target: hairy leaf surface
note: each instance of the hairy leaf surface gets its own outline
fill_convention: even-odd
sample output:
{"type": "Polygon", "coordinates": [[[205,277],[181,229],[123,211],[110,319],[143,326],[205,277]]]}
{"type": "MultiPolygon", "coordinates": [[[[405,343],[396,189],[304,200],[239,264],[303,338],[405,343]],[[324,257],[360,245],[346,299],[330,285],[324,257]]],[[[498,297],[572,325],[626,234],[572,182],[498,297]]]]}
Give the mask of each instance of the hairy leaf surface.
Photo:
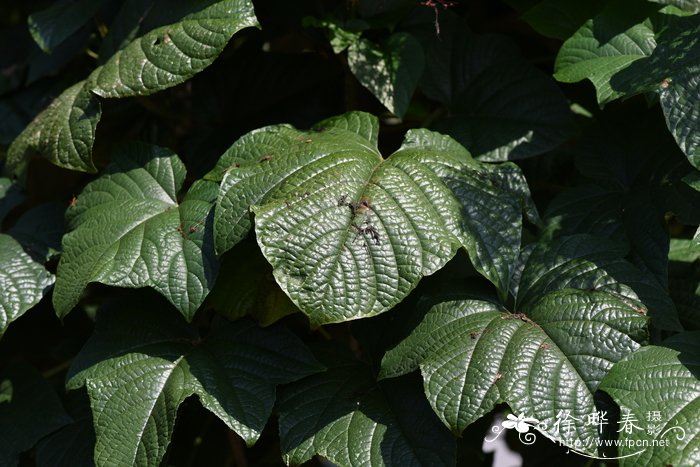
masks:
{"type": "Polygon", "coordinates": [[[518,168],[511,164],[489,165],[474,161],[465,149],[449,137],[423,130],[410,130],[402,147],[385,161],[376,149],[376,120],[365,114],[350,114],[318,124],[312,132],[302,132],[287,126],[268,127],[246,134],[225,153],[211,177],[222,178],[214,225],[217,248],[223,253],[245,236],[250,227],[249,206],[254,205],[257,238],[264,255],[272,265],[278,283],[315,324],[341,321],[378,314],[398,303],[423,277],[441,268],[460,246],[465,248],[477,270],[494,283],[502,294],[506,294],[519,250],[523,209],[536,222],[536,213],[530,202],[528,188],[518,168]]]}

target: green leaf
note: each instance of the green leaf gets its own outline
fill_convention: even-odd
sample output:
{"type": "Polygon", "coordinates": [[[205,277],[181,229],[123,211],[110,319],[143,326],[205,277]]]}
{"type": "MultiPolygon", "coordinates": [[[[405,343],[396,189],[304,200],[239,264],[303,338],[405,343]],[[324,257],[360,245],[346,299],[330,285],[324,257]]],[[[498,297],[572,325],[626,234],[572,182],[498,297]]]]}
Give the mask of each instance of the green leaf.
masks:
{"type": "Polygon", "coordinates": [[[599,383],[614,363],[637,348],[646,335],[646,319],[634,305],[614,294],[567,288],[543,293],[511,313],[494,303],[476,299],[462,299],[445,301],[432,306],[408,337],[386,353],[382,362],[381,377],[394,377],[420,368],[429,402],[442,421],[458,434],[500,403],[507,403],[514,412],[535,418],[540,424],[538,428],[547,436],[564,443],[580,442],[587,452],[595,451],[593,440],[598,437],[597,428],[584,422],[587,415],[596,412],[594,393],[599,383]],[[570,433],[559,432],[560,426],[556,422],[564,411],[574,417],[570,433]]]}
{"type": "Polygon", "coordinates": [[[19,185],[12,182],[9,178],[0,177],[0,222],[1,224],[6,215],[10,212],[24,200],[25,195],[19,185]]]}
{"type": "Polygon", "coordinates": [[[556,147],[569,137],[571,126],[571,117],[566,100],[552,79],[527,62],[514,43],[502,36],[471,34],[455,15],[441,14],[441,28],[445,31],[444,38],[436,37],[432,15],[424,13],[421,23],[409,30],[419,38],[426,52],[426,73],[421,83],[421,89],[430,97],[443,103],[449,110],[448,116],[435,124],[436,130],[448,133],[460,142],[477,158],[487,161],[515,160],[539,155],[556,147]]]}
{"type": "Polygon", "coordinates": [[[697,465],[700,461],[700,382],[698,370],[700,366],[700,332],[696,331],[676,335],[665,341],[663,347],[653,346],[644,347],[616,364],[602,382],[599,388],[608,393],[621,407],[622,422],[627,418],[633,425],[621,426],[619,453],[621,466],[697,465]],[[648,420],[655,413],[659,414],[659,420],[648,420]]]}
{"type": "Polygon", "coordinates": [[[28,19],[29,30],[35,41],[44,52],[49,53],[83,25],[95,14],[104,0],[63,0],[55,3],[47,9],[30,15],[28,19]]]}
{"type": "Polygon", "coordinates": [[[118,51],[122,49],[135,39],[145,18],[151,10],[156,0],[125,0],[122,4],[110,26],[109,24],[109,29],[100,46],[98,53],[98,63],[103,64],[113,55],[118,51]]]}
{"type": "Polygon", "coordinates": [[[621,258],[623,252],[619,251],[617,245],[603,238],[580,234],[556,238],[552,240],[543,239],[534,249],[528,258],[517,289],[516,306],[519,308],[551,291],[572,288],[607,292],[619,296],[621,300],[628,302],[645,314],[644,308],[635,303],[641,301],[648,310],[653,324],[660,329],[682,331],[675,307],[668,294],[655,279],[621,258]]]}
{"type": "Polygon", "coordinates": [[[94,467],[93,456],[95,441],[95,433],[93,425],[89,401],[86,391],[70,391],[66,396],[66,408],[73,421],[41,440],[36,447],[36,466],[41,467],[72,467],[76,466],[87,467],[94,467]]]}
{"type": "Polygon", "coordinates": [[[47,292],[50,287],[54,282],[55,277],[37,263],[26,253],[18,242],[8,235],[0,233],[0,338],[3,335],[10,323],[18,318],[38,303],[47,292]]]}
{"type": "Polygon", "coordinates": [[[283,328],[262,330],[249,321],[224,324],[202,340],[190,326],[161,304],[151,307],[117,303],[99,312],[95,333],[74,361],[69,373],[67,387],[72,390],[85,385],[90,398],[96,435],[95,465],[159,465],[170,441],[179,405],[190,395],[196,394],[203,406],[216,415],[250,445],[257,440],[272,410],[277,385],[293,381],[319,370],[319,366],[310,353],[296,337],[283,328]]]}
{"type": "Polygon", "coordinates": [[[401,118],[405,115],[424,68],[424,61],[422,48],[417,40],[409,34],[400,32],[394,34],[379,46],[366,39],[360,39],[350,44],[347,57],[348,64],[353,74],[363,86],[369,90],[389,111],[401,118]]]}
{"type": "Polygon", "coordinates": [[[84,289],[91,281],[122,287],[152,287],[167,298],[190,321],[213,285],[218,268],[210,226],[218,187],[213,182],[201,181],[195,183],[179,203],[178,196],[185,177],[185,167],[177,156],[169,150],[143,144],[131,144],[116,150],[112,163],[101,177],[87,185],[66,213],[69,233],[63,237],[63,251],[57,273],[58,277],[53,299],[57,315],[62,318],[77,304],[84,289]]]}
{"type": "Polygon", "coordinates": [[[596,88],[598,102],[601,106],[625,94],[612,87],[610,81],[615,74],[638,60],[651,55],[656,45],[653,23],[649,18],[659,7],[649,3],[641,4],[635,0],[619,0],[612,3],[598,15],[588,21],[570,38],[562,46],[556,59],[554,76],[557,80],[568,83],[589,79],[596,88]]]}
{"type": "Polygon", "coordinates": [[[16,176],[24,173],[29,162],[29,156],[35,152],[40,154],[55,165],[73,170],[92,172],[96,170],[91,158],[96,128],[101,116],[101,104],[92,93],[90,81],[80,81],[67,89],[32,121],[13,142],[8,151],[5,171],[16,176]]]}
{"type": "Polygon", "coordinates": [[[55,392],[43,377],[33,368],[26,366],[14,366],[4,369],[0,376],[0,441],[0,464],[9,467],[17,465],[19,454],[33,447],[35,443],[45,436],[70,422],[70,418],[65,413],[55,392]]]}
{"type": "Polygon", "coordinates": [[[66,208],[65,204],[53,201],[36,206],[24,212],[14,225],[7,233],[17,240],[32,257],[37,262],[44,263],[59,254],[61,250],[61,240],[65,230],[64,225],[64,215],[66,208]]]}
{"type": "Polygon", "coordinates": [[[159,27],[134,40],[111,56],[104,64],[93,71],[88,78],[68,88],[34,119],[9,147],[6,171],[15,175],[23,173],[31,155],[36,152],[58,166],[74,170],[93,172],[92,151],[96,128],[101,116],[100,103],[96,97],[111,98],[148,95],[184,82],[211,64],[223,50],[230,39],[236,32],[244,28],[258,25],[251,0],[219,0],[173,23],[159,27]]]}
{"type": "MultiPolygon", "coordinates": [[[[214,230],[219,252],[228,250],[246,235],[250,227],[249,206],[254,205],[257,239],[281,287],[314,324],[343,321],[384,312],[403,299],[417,284],[421,277],[437,271],[452,257],[459,246],[464,247],[478,271],[494,283],[502,294],[506,294],[521,241],[522,210],[534,215],[526,183],[519,169],[512,164],[488,165],[474,161],[466,150],[450,138],[424,130],[410,130],[401,149],[384,161],[372,141],[367,139],[369,123],[355,127],[360,133],[348,130],[348,118],[330,121],[310,132],[302,132],[287,126],[273,126],[254,131],[238,140],[221,158],[211,177],[223,176],[216,210],[214,230]]],[[[367,122],[375,118],[358,113],[354,118],[367,122]]]]}
{"type": "Polygon", "coordinates": [[[668,127],[679,146],[696,168],[700,168],[700,93],[697,88],[700,81],[700,40],[700,16],[675,17],[657,39],[658,45],[649,57],[616,74],[611,81],[611,85],[627,95],[653,91],[658,92],[668,127]]]}
{"type": "Polygon", "coordinates": [[[564,40],[574,34],[585,21],[592,17],[606,5],[609,0],[596,0],[583,2],[576,0],[543,0],[533,6],[524,13],[522,17],[534,30],[543,35],[564,40]]]}
{"type": "Polygon", "coordinates": [[[682,239],[671,239],[669,254],[669,292],[677,308],[681,322],[685,330],[700,330],[700,260],[700,245],[696,240],[682,239]]]}
{"type": "Polygon", "coordinates": [[[696,0],[649,0],[656,3],[668,5],[672,5],[677,7],[685,11],[696,13],[700,12],[700,1],[696,0]]]}
{"type": "Polygon", "coordinates": [[[308,17],[303,20],[304,27],[309,27],[323,28],[327,29],[330,37],[330,44],[335,54],[340,54],[353,44],[359,41],[363,31],[367,30],[369,26],[365,21],[357,19],[352,19],[341,23],[333,18],[329,19],[321,20],[312,17],[308,17]]]}
{"type": "Polygon", "coordinates": [[[420,389],[410,379],[376,382],[368,368],[344,354],[320,348],[316,353],[328,367],[327,371],[311,376],[284,388],[280,393],[279,410],[279,428],[282,454],[287,465],[299,465],[309,460],[315,455],[320,455],[337,465],[350,466],[370,465],[375,466],[418,466],[423,465],[440,466],[455,465],[456,447],[452,436],[431,412],[420,389]]]}
{"type": "Polygon", "coordinates": [[[95,70],[93,92],[102,97],[111,98],[146,95],[180,84],[213,63],[235,33],[244,28],[258,26],[251,0],[221,0],[210,5],[195,13],[188,15],[178,22],[157,28],[134,40],[129,45],[115,53],[102,67],[95,70]]]}

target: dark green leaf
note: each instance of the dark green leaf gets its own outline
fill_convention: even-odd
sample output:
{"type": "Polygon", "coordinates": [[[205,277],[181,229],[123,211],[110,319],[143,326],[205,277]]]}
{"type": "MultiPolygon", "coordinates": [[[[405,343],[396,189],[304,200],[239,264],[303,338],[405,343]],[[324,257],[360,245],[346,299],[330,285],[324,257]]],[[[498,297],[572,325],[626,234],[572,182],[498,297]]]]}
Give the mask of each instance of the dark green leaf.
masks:
{"type": "Polygon", "coordinates": [[[69,232],[63,238],[63,251],[57,273],[58,279],[53,298],[57,314],[62,318],[76,305],[85,287],[92,281],[123,287],[152,287],[170,300],[187,319],[191,320],[213,285],[219,267],[214,251],[211,224],[218,186],[212,182],[200,181],[195,183],[179,203],[178,196],[185,178],[185,168],[179,158],[171,151],[143,144],[132,144],[116,150],[112,163],[101,177],[87,185],[66,213],[69,232]]]}
{"type": "Polygon", "coordinates": [[[554,77],[560,81],[569,83],[589,79],[596,87],[598,103],[602,105],[622,96],[623,92],[613,88],[610,82],[614,75],[634,62],[652,54],[656,44],[653,22],[650,17],[655,15],[659,7],[650,3],[639,2],[635,0],[618,0],[613,2],[599,14],[585,23],[577,32],[562,45],[556,60],[554,77]]]}
{"type": "Polygon", "coordinates": [[[517,295],[517,307],[522,307],[551,291],[569,288],[609,292],[640,309],[640,313],[646,313],[643,307],[634,304],[641,301],[649,311],[651,320],[657,328],[669,330],[682,330],[675,307],[668,294],[652,276],[639,270],[621,258],[625,252],[618,250],[619,246],[603,238],[580,234],[562,237],[550,241],[545,239],[536,246],[528,258],[520,282],[517,295]]]}
{"type": "Polygon", "coordinates": [[[104,64],[111,56],[128,45],[131,41],[135,39],[145,18],[152,7],[156,0],[125,0],[121,6],[114,19],[110,25],[108,33],[104,38],[100,46],[98,53],[99,64],[104,64]]]}
{"type": "Polygon", "coordinates": [[[658,3],[668,5],[673,5],[685,11],[695,13],[700,12],[700,1],[696,0],[649,0],[658,3]]]}
{"type": "Polygon", "coordinates": [[[621,427],[619,435],[623,443],[619,446],[620,466],[697,465],[700,461],[700,365],[700,332],[695,331],[677,335],[665,341],[662,347],[650,346],[640,349],[616,364],[602,382],[599,388],[608,393],[621,406],[622,422],[626,419],[635,426],[621,427]],[[659,414],[659,421],[650,420],[655,412],[659,414]],[[658,445],[664,439],[664,444],[658,445]]]}
{"type": "Polygon", "coordinates": [[[109,58],[104,64],[93,71],[87,79],[69,87],[16,138],[9,149],[6,170],[16,176],[25,170],[29,157],[35,151],[56,165],[74,170],[94,172],[95,168],[92,161],[92,151],[96,128],[101,116],[101,106],[95,96],[111,98],[148,95],[184,82],[211,64],[221,52],[234,34],[244,28],[258,25],[250,0],[219,0],[173,23],[159,27],[132,41],[109,58]]]}
{"type": "Polygon", "coordinates": [[[25,196],[22,190],[18,184],[14,183],[9,178],[0,177],[0,224],[7,214],[24,200],[25,196]]]}
{"type": "Polygon", "coordinates": [[[455,444],[451,435],[430,410],[419,388],[410,379],[376,382],[367,368],[344,354],[323,349],[318,357],[329,367],[327,371],[306,378],[281,390],[279,408],[280,415],[279,425],[282,453],[287,464],[298,465],[309,460],[315,455],[321,455],[337,465],[348,466],[392,466],[443,466],[454,465],[456,454],[455,444]]]}
{"type": "Polygon", "coordinates": [[[11,467],[17,465],[19,454],[32,448],[38,440],[70,422],[70,418],[65,412],[55,392],[43,377],[31,367],[23,366],[13,366],[0,373],[0,438],[0,465],[11,467]]]}
{"type": "Polygon", "coordinates": [[[593,394],[600,381],[615,362],[638,348],[646,333],[646,320],[635,305],[614,294],[567,288],[548,292],[518,308],[518,313],[510,313],[498,304],[474,299],[450,300],[432,306],[412,333],[403,341],[387,352],[383,360],[381,376],[392,377],[420,368],[428,400],[439,417],[456,433],[460,433],[469,425],[492,410],[499,403],[507,403],[515,413],[534,418],[543,425],[538,427],[548,436],[564,443],[581,442],[587,452],[595,452],[593,440],[598,437],[596,427],[585,423],[585,415],[596,412],[593,394]],[[579,421],[573,421],[572,433],[562,433],[555,422],[563,411],[567,411],[579,421]]]}
{"type": "Polygon", "coordinates": [[[280,328],[262,330],[249,321],[240,321],[223,325],[203,340],[180,318],[161,304],[150,308],[118,303],[99,312],[95,333],[74,361],[68,376],[67,388],[72,389],[85,385],[90,398],[96,435],[95,465],[159,465],[170,442],[178,407],[190,395],[196,394],[203,405],[243,438],[250,446],[260,435],[274,404],[276,385],[299,379],[321,369],[310,353],[288,330],[280,328]]]}
{"type": "Polygon", "coordinates": [[[36,42],[44,52],[49,53],[83,25],[95,14],[104,0],[60,0],[47,9],[30,15],[28,19],[29,31],[36,42]]]}
{"type": "Polygon", "coordinates": [[[367,139],[367,128],[374,128],[373,118],[364,113],[346,119],[332,120],[310,132],[297,131],[288,126],[267,127],[245,135],[223,155],[211,177],[223,176],[216,212],[215,229],[217,248],[223,253],[245,236],[250,227],[249,206],[254,205],[257,238],[264,254],[273,267],[278,283],[315,324],[342,321],[382,313],[397,303],[425,276],[441,268],[460,246],[465,248],[478,271],[495,284],[502,294],[506,294],[520,246],[522,211],[533,214],[526,183],[517,167],[511,164],[489,165],[474,161],[466,150],[450,138],[424,130],[411,130],[400,150],[384,161],[372,141],[367,139]],[[360,119],[369,123],[348,129],[347,119],[360,119]]]}
{"type": "Polygon", "coordinates": [[[23,246],[28,253],[39,263],[44,263],[61,252],[61,240],[65,231],[64,224],[64,215],[66,207],[63,203],[51,202],[36,206],[23,213],[8,233],[23,246]]]}
{"type": "Polygon", "coordinates": [[[658,92],[668,127],[680,147],[695,167],[700,169],[700,93],[697,88],[700,81],[700,15],[675,18],[657,39],[658,45],[649,57],[618,73],[611,80],[612,87],[627,95],[653,91],[658,92]]]}
{"type": "Polygon", "coordinates": [[[512,160],[535,156],[552,149],[565,141],[570,133],[571,116],[564,96],[552,80],[525,60],[514,43],[503,36],[470,34],[453,15],[443,14],[441,28],[446,32],[444,38],[436,37],[432,22],[424,21],[409,31],[417,35],[426,51],[426,73],[420,87],[429,97],[441,101],[449,110],[448,117],[436,123],[436,129],[452,135],[476,157],[488,161],[512,160]]]}
{"type": "Polygon", "coordinates": [[[10,323],[18,318],[40,301],[54,282],[55,277],[37,263],[26,253],[18,242],[8,235],[0,233],[0,338],[3,335],[10,323]]]}
{"type": "Polygon", "coordinates": [[[366,39],[361,39],[349,45],[347,60],[351,71],[361,84],[366,88],[388,109],[400,118],[405,114],[424,68],[423,52],[417,40],[408,33],[395,33],[379,46],[366,39]]]}
{"type": "Polygon", "coordinates": [[[33,120],[14,141],[8,151],[5,171],[14,175],[22,174],[25,170],[31,154],[37,152],[54,164],[70,169],[92,172],[96,170],[91,158],[96,128],[101,116],[101,105],[92,93],[90,81],[81,81],[67,89],[33,120]]]}
{"type": "Polygon", "coordinates": [[[567,39],[579,29],[587,20],[595,15],[610,0],[595,0],[582,2],[578,0],[543,0],[538,3],[526,11],[523,15],[523,19],[538,32],[546,36],[561,39],[567,39]]]}

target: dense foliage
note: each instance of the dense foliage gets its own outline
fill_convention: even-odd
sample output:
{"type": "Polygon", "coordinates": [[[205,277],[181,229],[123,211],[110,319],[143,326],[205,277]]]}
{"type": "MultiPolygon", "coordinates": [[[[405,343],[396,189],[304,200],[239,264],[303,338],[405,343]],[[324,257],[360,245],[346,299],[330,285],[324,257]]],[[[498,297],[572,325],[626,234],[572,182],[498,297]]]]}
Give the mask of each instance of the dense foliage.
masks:
{"type": "Polygon", "coordinates": [[[492,465],[486,444],[504,435],[529,464],[561,462],[567,465],[700,465],[700,12],[698,0],[464,0],[307,0],[49,0],[0,4],[0,410],[0,465],[299,465],[492,465]]]}

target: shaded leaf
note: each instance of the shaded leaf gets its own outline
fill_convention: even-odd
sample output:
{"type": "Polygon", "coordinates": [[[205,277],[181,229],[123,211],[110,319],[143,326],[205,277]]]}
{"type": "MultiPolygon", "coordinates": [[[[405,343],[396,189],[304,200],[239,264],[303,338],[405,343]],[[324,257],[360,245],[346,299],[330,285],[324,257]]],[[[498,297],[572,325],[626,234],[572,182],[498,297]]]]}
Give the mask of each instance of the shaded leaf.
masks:
{"type": "Polygon", "coordinates": [[[90,81],[81,81],[67,89],[33,120],[13,142],[8,151],[5,171],[16,176],[24,172],[29,161],[29,156],[34,152],[39,153],[53,164],[73,170],[92,172],[96,170],[91,158],[96,128],[101,116],[101,105],[92,93],[90,81]]]}
{"type": "MultiPolygon", "coordinates": [[[[302,132],[285,125],[260,129],[243,136],[224,154],[210,177],[223,177],[215,215],[215,235],[218,251],[226,251],[246,235],[250,227],[249,206],[255,205],[256,235],[264,255],[272,265],[277,282],[314,324],[342,321],[382,313],[397,303],[425,276],[441,268],[460,246],[465,248],[477,270],[495,284],[502,294],[506,294],[519,249],[523,209],[533,214],[526,182],[515,165],[486,165],[473,160],[465,149],[450,138],[424,130],[411,130],[400,150],[384,161],[364,129],[358,134],[349,130],[344,119],[328,121],[325,126],[310,132],[302,132]]],[[[375,119],[365,114],[357,114],[356,118],[368,121],[375,119]]],[[[377,123],[354,128],[373,128],[377,123]]]]}
{"type": "Polygon", "coordinates": [[[564,40],[569,38],[573,34],[590,18],[594,16],[602,8],[608,3],[608,0],[597,0],[582,2],[575,0],[542,0],[524,12],[522,18],[539,33],[546,36],[564,40]]]}
{"type": "Polygon", "coordinates": [[[445,13],[441,17],[441,28],[446,32],[443,39],[436,37],[431,15],[425,13],[418,24],[408,29],[419,38],[426,52],[426,72],[420,87],[428,96],[441,102],[448,107],[448,117],[435,123],[436,130],[448,133],[460,142],[477,158],[488,161],[512,160],[535,156],[552,149],[565,141],[571,132],[571,117],[566,100],[552,79],[527,62],[513,43],[503,36],[470,34],[454,15],[445,13]]]}
{"type": "Polygon", "coordinates": [[[697,0],[649,0],[658,3],[668,5],[673,5],[685,11],[695,13],[700,12],[700,2],[697,0]]]}
{"type": "Polygon", "coordinates": [[[700,331],[679,334],[666,340],[662,347],[652,346],[641,348],[616,364],[602,382],[599,388],[608,393],[620,405],[622,414],[640,429],[620,429],[620,437],[623,442],[619,447],[620,466],[697,465],[700,461],[700,420],[697,416],[700,410],[700,331]],[[656,411],[661,418],[652,433],[645,430],[644,421],[656,411]],[[661,440],[666,440],[665,444],[657,445],[661,440]]]}
{"type": "Polygon", "coordinates": [[[8,235],[0,233],[0,337],[3,335],[10,323],[18,318],[38,303],[46,293],[55,280],[54,276],[37,263],[26,253],[18,242],[8,235]]]}
{"type": "Polygon", "coordinates": [[[349,45],[347,58],[350,69],[359,82],[373,94],[386,108],[399,117],[403,117],[407,110],[424,68],[423,52],[418,41],[409,34],[405,33],[395,33],[379,46],[366,39],[360,39],[349,45]]]}
{"type": "Polygon", "coordinates": [[[184,82],[211,64],[221,52],[234,34],[241,29],[258,25],[250,0],[221,0],[205,6],[199,11],[189,14],[174,23],[159,27],[148,32],[114,53],[104,64],[93,71],[88,78],[68,88],[34,119],[9,147],[6,171],[18,176],[25,170],[29,157],[35,151],[58,166],[74,170],[93,172],[92,151],[96,128],[101,116],[100,102],[94,97],[112,98],[148,95],[184,82]]]}
{"type": "Polygon", "coordinates": [[[393,465],[410,466],[434,465],[441,466],[454,465],[456,454],[454,439],[431,412],[419,388],[410,380],[385,381],[377,383],[365,366],[338,352],[316,348],[319,359],[329,367],[326,371],[309,377],[285,387],[281,392],[278,406],[281,449],[285,462],[290,465],[298,465],[309,460],[315,455],[321,455],[337,465],[350,466],[370,465],[375,466],[393,465]]]}
{"type": "Polygon", "coordinates": [[[218,188],[214,183],[203,181],[196,182],[179,203],[178,196],[185,178],[185,167],[177,156],[170,151],[150,145],[133,143],[116,150],[112,163],[101,177],[87,185],[74,203],[65,213],[69,232],[63,238],[63,251],[57,273],[58,278],[53,298],[55,308],[59,317],[66,316],[77,303],[85,287],[92,281],[123,287],[152,287],[167,298],[190,321],[213,285],[219,267],[214,251],[210,223],[213,217],[213,208],[218,188]]]}
{"type": "Polygon", "coordinates": [[[95,14],[104,0],[62,0],[55,3],[45,10],[31,14],[28,19],[29,30],[35,41],[44,52],[49,53],[83,25],[91,17],[95,14]]]}
{"type": "Polygon", "coordinates": [[[36,206],[24,212],[14,225],[7,233],[20,243],[36,262],[43,263],[61,252],[61,240],[65,231],[64,224],[64,214],[66,209],[65,204],[53,201],[36,206]]]}
{"type": "Polygon", "coordinates": [[[618,73],[612,78],[611,85],[626,95],[632,95],[644,92],[658,92],[668,127],[679,146],[696,168],[700,168],[700,93],[697,88],[700,83],[700,39],[700,15],[674,18],[657,39],[657,46],[649,57],[618,73]]]}
{"type": "Polygon", "coordinates": [[[283,328],[262,330],[249,321],[224,324],[202,340],[182,319],[162,305],[149,308],[117,303],[99,312],[95,333],[74,361],[69,373],[67,387],[72,390],[85,385],[90,399],[96,435],[94,458],[96,465],[159,465],[170,442],[179,405],[190,395],[196,394],[203,405],[251,445],[257,440],[272,410],[277,385],[295,380],[319,370],[319,366],[310,353],[296,337],[283,328]]]}
{"type": "Polygon", "coordinates": [[[603,105],[625,94],[613,88],[610,82],[614,75],[634,62],[652,54],[656,44],[653,22],[650,18],[660,7],[651,3],[641,3],[634,0],[619,0],[612,3],[599,14],[585,23],[578,31],[563,44],[556,58],[554,77],[560,81],[570,83],[588,79],[593,83],[596,89],[598,104],[603,105]]]}
{"type": "Polygon", "coordinates": [[[675,307],[667,293],[654,278],[636,268],[622,258],[625,252],[619,250],[619,246],[603,238],[580,234],[549,240],[545,239],[537,245],[529,256],[520,280],[516,302],[518,308],[554,290],[569,288],[607,292],[615,295],[646,313],[638,304],[638,300],[644,304],[654,325],[659,329],[674,330],[682,330],[675,307]]]}
{"type": "Polygon", "coordinates": [[[24,200],[25,194],[18,184],[14,183],[9,178],[0,177],[0,224],[7,214],[24,200]]]}
{"type": "Polygon", "coordinates": [[[64,410],[57,395],[44,378],[33,368],[26,366],[13,366],[4,370],[0,375],[0,432],[4,435],[0,436],[0,464],[8,467],[17,465],[19,454],[33,447],[40,439],[70,422],[70,419],[64,410]]]}

